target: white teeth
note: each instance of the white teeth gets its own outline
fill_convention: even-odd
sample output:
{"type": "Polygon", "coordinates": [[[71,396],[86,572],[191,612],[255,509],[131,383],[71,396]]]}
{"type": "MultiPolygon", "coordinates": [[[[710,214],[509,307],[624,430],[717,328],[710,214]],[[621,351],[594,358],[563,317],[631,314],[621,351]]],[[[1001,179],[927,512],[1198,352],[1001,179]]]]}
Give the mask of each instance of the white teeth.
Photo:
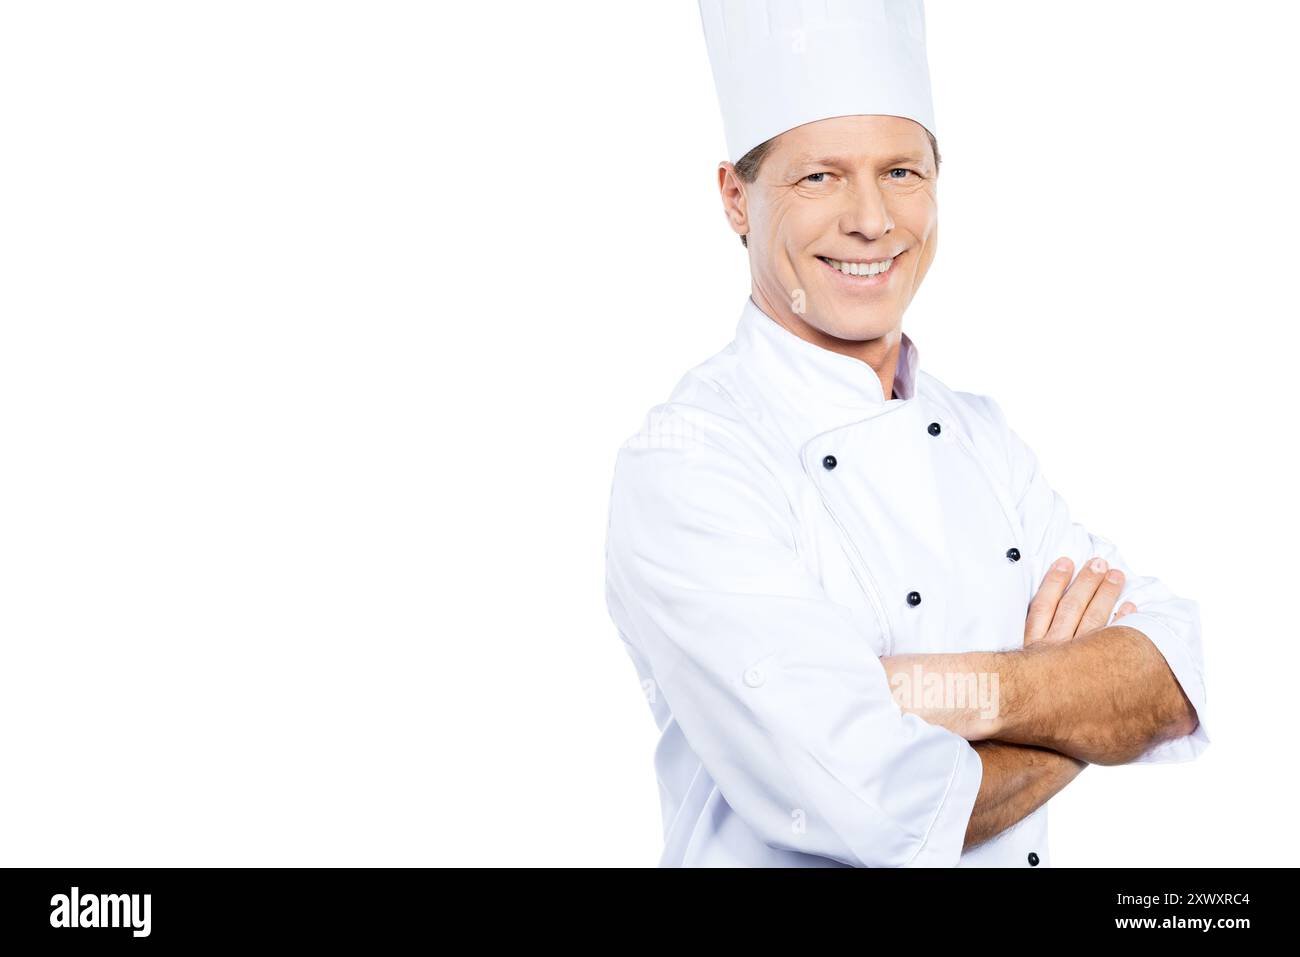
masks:
{"type": "Polygon", "coordinates": [[[893,262],[893,258],[877,263],[854,263],[844,262],[828,259],[823,260],[846,275],[863,276],[872,276],[884,272],[889,269],[893,262]]]}

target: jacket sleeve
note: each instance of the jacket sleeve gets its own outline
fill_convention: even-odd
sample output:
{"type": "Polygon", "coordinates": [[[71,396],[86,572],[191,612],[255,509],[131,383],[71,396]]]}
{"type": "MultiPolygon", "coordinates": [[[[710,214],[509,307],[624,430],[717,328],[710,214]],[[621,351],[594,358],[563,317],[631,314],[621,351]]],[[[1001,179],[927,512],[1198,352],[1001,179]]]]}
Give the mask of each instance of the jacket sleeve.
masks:
{"type": "Polygon", "coordinates": [[[1049,484],[1034,453],[1016,432],[1010,428],[996,400],[984,397],[1000,427],[1006,446],[1017,509],[1033,558],[1033,582],[1041,582],[1053,560],[1062,555],[1069,556],[1077,570],[1096,555],[1125,572],[1125,584],[1115,608],[1130,600],[1138,609],[1118,622],[1142,632],[1159,650],[1197,713],[1199,724],[1190,734],[1157,744],[1130,763],[1162,763],[1188,761],[1198,756],[1211,743],[1205,722],[1206,702],[1199,607],[1196,601],[1179,596],[1157,578],[1135,573],[1113,543],[1073,521],[1065,501],[1049,484]]]}
{"type": "Polygon", "coordinates": [[[770,846],[826,857],[855,866],[955,866],[982,779],[982,760],[965,739],[899,709],[882,664],[848,609],[829,600],[796,548],[789,499],[760,460],[734,439],[710,433],[660,406],[647,421],[647,427],[619,451],[611,497],[606,555],[607,595],[611,615],[626,638],[649,662],[655,683],[689,744],[733,810],[770,846]]]}

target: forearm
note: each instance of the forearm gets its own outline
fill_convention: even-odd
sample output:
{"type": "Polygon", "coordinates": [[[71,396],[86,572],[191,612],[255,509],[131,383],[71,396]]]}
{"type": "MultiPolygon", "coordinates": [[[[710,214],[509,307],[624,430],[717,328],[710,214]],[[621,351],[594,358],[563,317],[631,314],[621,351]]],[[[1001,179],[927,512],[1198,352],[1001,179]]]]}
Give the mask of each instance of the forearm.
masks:
{"type": "Polygon", "coordinates": [[[1102,628],[1063,643],[1034,645],[1008,654],[1015,657],[1004,685],[997,737],[1012,742],[1042,745],[1098,765],[1122,764],[1133,760],[1157,743],[1191,733],[1197,725],[1196,713],[1161,653],[1142,631],[1119,624],[1102,628]]]}
{"type": "Polygon", "coordinates": [[[1084,761],[1044,748],[1014,744],[997,740],[980,740],[971,745],[979,753],[983,766],[983,777],[966,833],[963,850],[969,850],[1009,828],[1036,810],[1073,780],[1086,765],[1084,761]]]}
{"type": "Polygon", "coordinates": [[[1190,733],[1196,726],[1195,712],[1158,649],[1138,630],[1114,624],[1062,643],[1037,643],[1015,651],[900,655],[881,658],[900,707],[973,741],[996,738],[1015,743],[1045,747],[1094,764],[1119,764],[1130,761],[1158,742],[1190,733]],[[988,690],[982,697],[972,696],[968,689],[982,687],[988,690]],[[948,690],[967,688],[965,696],[948,690]]]}

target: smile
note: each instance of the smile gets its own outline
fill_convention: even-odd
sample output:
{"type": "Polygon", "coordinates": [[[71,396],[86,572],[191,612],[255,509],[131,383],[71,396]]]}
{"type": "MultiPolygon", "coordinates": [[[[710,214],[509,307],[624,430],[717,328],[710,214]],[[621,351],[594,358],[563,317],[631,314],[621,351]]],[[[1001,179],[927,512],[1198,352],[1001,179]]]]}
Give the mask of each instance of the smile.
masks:
{"type": "Polygon", "coordinates": [[[817,258],[829,267],[846,276],[858,278],[869,278],[881,276],[888,273],[897,256],[882,261],[868,262],[840,261],[826,257],[818,256],[817,258]]]}

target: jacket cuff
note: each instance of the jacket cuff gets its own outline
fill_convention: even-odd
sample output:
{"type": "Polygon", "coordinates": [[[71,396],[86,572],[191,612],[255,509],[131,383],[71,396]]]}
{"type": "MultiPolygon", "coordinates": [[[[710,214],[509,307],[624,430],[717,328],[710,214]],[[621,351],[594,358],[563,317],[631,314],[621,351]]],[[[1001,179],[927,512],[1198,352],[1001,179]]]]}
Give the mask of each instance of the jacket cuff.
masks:
{"type": "Polygon", "coordinates": [[[964,739],[958,738],[960,745],[947,791],[919,850],[904,867],[955,867],[963,851],[966,833],[982,780],[983,762],[978,752],[964,739]]]}
{"type": "Polygon", "coordinates": [[[1132,627],[1146,635],[1161,653],[1197,713],[1199,724],[1192,733],[1157,744],[1130,763],[1173,763],[1193,760],[1208,747],[1210,741],[1205,720],[1205,690],[1199,655],[1187,642],[1158,616],[1140,611],[1127,614],[1111,624],[1132,627]]]}

